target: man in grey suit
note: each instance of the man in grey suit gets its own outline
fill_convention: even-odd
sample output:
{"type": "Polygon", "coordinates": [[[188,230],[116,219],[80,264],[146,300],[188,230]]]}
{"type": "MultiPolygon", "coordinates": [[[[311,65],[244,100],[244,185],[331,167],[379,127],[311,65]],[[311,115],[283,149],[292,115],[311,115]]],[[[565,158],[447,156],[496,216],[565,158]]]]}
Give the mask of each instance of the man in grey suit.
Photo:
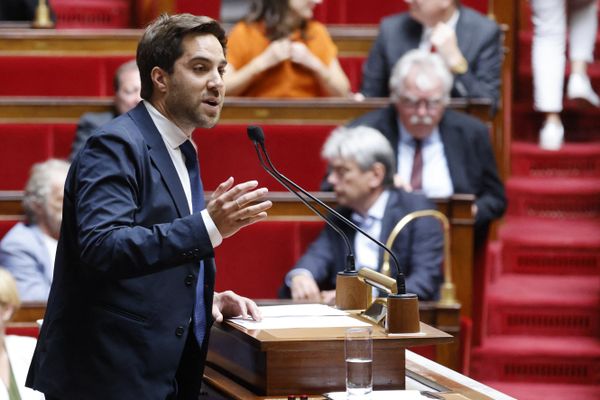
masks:
{"type": "Polygon", "coordinates": [[[131,60],[119,66],[115,73],[113,80],[113,87],[115,93],[113,107],[111,111],[101,112],[89,112],[82,115],[78,123],[75,137],[69,159],[72,160],[83,146],[88,139],[96,129],[106,124],[116,117],[130,110],[141,100],[140,93],[141,87],[139,71],[135,60],[131,60]]]}
{"type": "Polygon", "coordinates": [[[23,201],[23,207],[26,219],[24,223],[19,222],[7,233],[0,243],[0,265],[8,269],[15,278],[21,300],[45,302],[48,297],[52,280],[55,253],[60,230],[64,184],[69,166],[67,162],[55,159],[51,159],[44,162],[35,164],[32,168],[30,177],[26,185],[23,201]]]}
{"type": "MultiPolygon", "coordinates": [[[[335,191],[341,214],[351,219],[372,236],[385,243],[396,223],[411,211],[434,208],[433,204],[421,194],[413,194],[394,187],[395,159],[394,153],[387,139],[375,129],[365,126],[351,128],[338,128],[330,135],[323,148],[323,157],[328,160],[331,168],[327,179],[335,191]]],[[[282,297],[290,296],[295,299],[333,303],[335,299],[336,274],[344,270],[348,250],[342,237],[327,225],[295,266],[286,276],[282,297]]],[[[437,298],[441,279],[442,248],[443,244],[441,227],[437,221],[429,218],[423,218],[413,222],[404,229],[394,243],[391,249],[397,257],[406,279],[407,291],[418,295],[420,300],[432,300],[437,298]]],[[[342,224],[337,224],[351,240],[357,268],[368,268],[379,270],[383,260],[383,250],[363,235],[342,224]]]]}
{"type": "Polygon", "coordinates": [[[390,93],[388,83],[393,66],[407,51],[414,49],[433,50],[441,56],[454,75],[454,86],[451,93],[452,97],[471,98],[489,98],[494,104],[498,103],[502,56],[499,25],[468,7],[460,6],[458,0],[411,0],[409,11],[384,18],[380,25],[378,36],[363,67],[361,93],[367,97],[388,97],[390,93]]]}

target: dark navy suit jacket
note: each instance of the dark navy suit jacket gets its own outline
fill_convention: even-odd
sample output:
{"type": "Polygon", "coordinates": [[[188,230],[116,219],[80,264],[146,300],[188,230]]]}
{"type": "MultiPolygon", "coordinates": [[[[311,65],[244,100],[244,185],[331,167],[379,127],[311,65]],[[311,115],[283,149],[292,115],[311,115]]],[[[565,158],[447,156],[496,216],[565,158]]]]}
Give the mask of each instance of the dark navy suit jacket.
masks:
{"type": "MultiPolygon", "coordinates": [[[[475,224],[476,245],[487,236],[487,228],[490,221],[502,216],[506,208],[506,198],[503,184],[500,180],[498,174],[487,127],[479,120],[466,114],[447,109],[438,126],[455,194],[474,194],[476,198],[475,203],[478,209],[475,224]]],[[[390,141],[397,158],[398,152],[399,131],[397,113],[393,104],[388,107],[370,112],[352,121],[351,126],[367,125],[378,130],[390,141]]]]}
{"type": "MultiPolygon", "coordinates": [[[[454,87],[452,93],[452,97],[473,98],[487,98],[497,103],[499,95],[500,75],[502,56],[499,25],[468,7],[459,7],[460,13],[456,28],[458,46],[468,63],[469,68],[467,73],[455,76],[454,87]]],[[[380,24],[378,36],[363,67],[363,73],[361,91],[366,97],[389,97],[389,80],[393,67],[402,56],[410,50],[418,48],[423,30],[423,25],[411,18],[410,13],[406,12],[384,18],[380,24]]]]}
{"type": "MultiPolygon", "coordinates": [[[[136,108],[112,121],[91,137],[73,162],[66,181],[63,218],[53,282],[39,339],[27,380],[28,386],[60,399],[167,399],[177,387],[175,376],[190,329],[199,261],[204,260],[205,296],[204,300],[208,333],[212,320],[211,313],[215,271],[212,246],[200,213],[190,215],[183,188],[163,141],[144,106],[141,102],[136,108]]],[[[202,358],[188,373],[200,380],[204,364],[202,358]]],[[[205,355],[208,336],[198,354],[205,355]]]]}
{"type": "MultiPolygon", "coordinates": [[[[438,221],[432,218],[420,218],[409,223],[396,239],[392,247],[392,251],[398,259],[402,270],[406,277],[407,292],[418,294],[419,300],[432,300],[437,298],[442,277],[443,241],[441,225],[438,221]]],[[[331,227],[326,226],[320,234],[293,268],[303,268],[309,270],[322,290],[335,289],[336,274],[344,269],[346,261],[347,249],[344,241],[331,227]]],[[[378,239],[385,244],[393,228],[399,220],[412,211],[436,208],[425,196],[405,192],[400,189],[392,189],[383,216],[381,233],[378,239]]],[[[349,237],[352,244],[355,236],[354,230],[342,224],[338,224],[349,237]]],[[[346,218],[351,216],[352,210],[343,207],[340,211],[346,218]]],[[[379,267],[383,262],[383,249],[379,250],[379,267]]],[[[390,260],[392,272],[395,264],[390,260]]],[[[282,295],[289,295],[284,288],[282,295]]]]}

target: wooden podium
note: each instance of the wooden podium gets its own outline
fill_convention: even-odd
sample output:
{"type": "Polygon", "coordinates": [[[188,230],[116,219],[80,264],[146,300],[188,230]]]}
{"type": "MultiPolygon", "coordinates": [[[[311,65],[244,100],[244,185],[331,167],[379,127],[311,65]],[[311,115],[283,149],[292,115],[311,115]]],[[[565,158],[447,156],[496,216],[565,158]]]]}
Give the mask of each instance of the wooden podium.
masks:
{"type": "MultiPolygon", "coordinates": [[[[292,393],[321,394],[327,392],[345,390],[345,369],[344,344],[345,328],[308,328],[248,330],[230,322],[213,325],[210,340],[207,365],[258,396],[286,395],[292,393]]],[[[405,389],[405,349],[414,346],[449,343],[453,340],[452,336],[421,322],[421,332],[417,334],[397,335],[387,335],[383,327],[373,325],[373,385],[376,390],[405,389]]]]}

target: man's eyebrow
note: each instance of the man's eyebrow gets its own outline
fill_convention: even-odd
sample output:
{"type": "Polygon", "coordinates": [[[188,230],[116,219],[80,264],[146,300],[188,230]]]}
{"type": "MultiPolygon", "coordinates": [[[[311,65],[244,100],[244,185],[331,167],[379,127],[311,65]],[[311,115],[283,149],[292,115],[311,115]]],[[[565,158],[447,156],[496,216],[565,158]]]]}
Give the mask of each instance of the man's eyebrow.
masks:
{"type": "MultiPolygon", "coordinates": [[[[204,62],[213,64],[214,62],[214,60],[210,58],[202,56],[194,56],[196,57],[192,57],[189,61],[190,63],[197,62],[204,62]]],[[[222,59],[218,61],[219,66],[223,66],[227,65],[227,61],[226,59],[222,59]]]]}

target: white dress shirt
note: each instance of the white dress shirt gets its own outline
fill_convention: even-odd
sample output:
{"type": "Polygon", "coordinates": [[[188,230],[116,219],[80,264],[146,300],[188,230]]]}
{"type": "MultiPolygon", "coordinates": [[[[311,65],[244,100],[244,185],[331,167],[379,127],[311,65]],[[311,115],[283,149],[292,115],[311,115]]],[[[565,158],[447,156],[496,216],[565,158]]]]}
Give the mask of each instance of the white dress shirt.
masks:
{"type": "MultiPolygon", "coordinates": [[[[191,137],[189,137],[178,127],[171,121],[165,117],[154,107],[149,102],[143,101],[145,106],[148,111],[151,118],[158,130],[164,142],[174,166],[176,170],[185,193],[190,213],[192,213],[192,201],[191,188],[189,176],[183,155],[179,147],[186,141],[190,140],[195,148],[196,146],[191,137]]],[[[211,243],[214,248],[221,244],[223,238],[208,213],[206,209],[201,211],[201,215],[209,236],[211,243]]]]}
{"type": "MultiPolygon", "coordinates": [[[[433,131],[431,135],[422,141],[422,157],[423,161],[422,182],[422,191],[427,197],[434,198],[443,198],[451,196],[454,192],[453,184],[451,179],[447,162],[444,151],[444,146],[437,126],[433,131]]],[[[398,173],[402,181],[409,184],[412,170],[415,148],[415,140],[405,128],[399,120],[398,122],[400,134],[400,139],[398,143],[398,173]]]]}
{"type": "MultiPolygon", "coordinates": [[[[378,198],[368,211],[366,217],[354,212],[351,216],[358,226],[375,239],[379,239],[381,234],[382,222],[389,196],[389,191],[385,190],[378,198]]],[[[364,268],[369,268],[375,270],[379,269],[378,261],[379,255],[379,246],[364,235],[357,231],[354,239],[355,261],[357,270],[364,268]]]]}

